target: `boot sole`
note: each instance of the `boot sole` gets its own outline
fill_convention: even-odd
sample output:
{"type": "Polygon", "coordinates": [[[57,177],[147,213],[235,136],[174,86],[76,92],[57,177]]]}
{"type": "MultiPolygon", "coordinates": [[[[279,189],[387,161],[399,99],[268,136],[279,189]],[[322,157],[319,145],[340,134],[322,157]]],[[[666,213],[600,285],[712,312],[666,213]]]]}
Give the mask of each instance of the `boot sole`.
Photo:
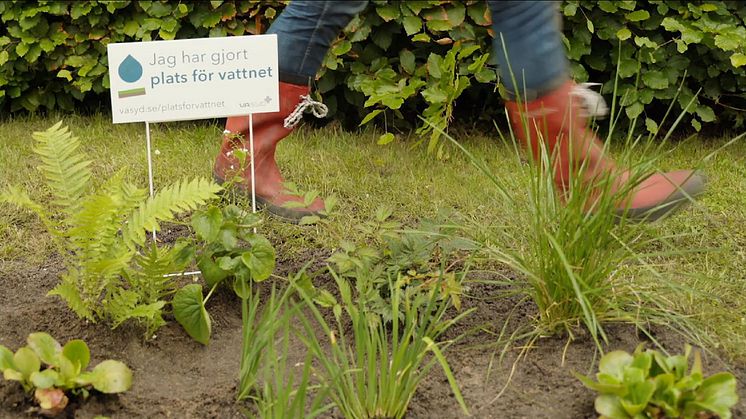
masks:
{"type": "MultiPolygon", "coordinates": [[[[287,208],[275,205],[256,194],[256,199],[257,209],[261,209],[266,211],[273,216],[285,222],[293,224],[298,224],[303,217],[316,215],[317,216],[322,216],[316,211],[306,211],[295,209],[287,208]]],[[[216,183],[220,185],[224,184],[225,180],[213,172],[213,178],[216,183]]],[[[250,200],[251,198],[251,193],[244,188],[238,188],[242,195],[250,200]]]]}
{"type": "Polygon", "coordinates": [[[688,180],[662,203],[655,206],[624,209],[618,209],[616,214],[618,222],[623,218],[630,221],[639,222],[653,222],[668,216],[686,207],[695,198],[703,194],[706,189],[707,182],[707,178],[699,172],[695,172],[688,180]]]}

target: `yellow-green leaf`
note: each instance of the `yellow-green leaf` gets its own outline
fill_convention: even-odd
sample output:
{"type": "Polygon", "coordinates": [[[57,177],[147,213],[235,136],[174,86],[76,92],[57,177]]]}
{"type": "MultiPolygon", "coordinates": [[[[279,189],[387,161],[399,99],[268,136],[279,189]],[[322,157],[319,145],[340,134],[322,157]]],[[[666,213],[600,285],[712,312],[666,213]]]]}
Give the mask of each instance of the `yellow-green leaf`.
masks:
{"type": "Polygon", "coordinates": [[[636,10],[636,11],[629,13],[625,15],[626,19],[630,21],[635,22],[646,20],[650,18],[650,13],[646,10],[636,10]]]}
{"type": "Polygon", "coordinates": [[[631,34],[630,30],[625,27],[617,31],[616,34],[617,38],[623,41],[628,39],[630,38],[632,34],[631,34]]]}
{"type": "MultiPolygon", "coordinates": [[[[746,55],[742,53],[734,53],[730,58],[731,63],[733,67],[737,68],[746,65],[746,55]]],[[[1,58],[0,56],[0,61],[2,61],[1,58]]]]}
{"type": "Polygon", "coordinates": [[[386,133],[382,135],[378,138],[377,144],[380,145],[385,145],[391,143],[395,138],[394,134],[392,133],[386,133]]]}

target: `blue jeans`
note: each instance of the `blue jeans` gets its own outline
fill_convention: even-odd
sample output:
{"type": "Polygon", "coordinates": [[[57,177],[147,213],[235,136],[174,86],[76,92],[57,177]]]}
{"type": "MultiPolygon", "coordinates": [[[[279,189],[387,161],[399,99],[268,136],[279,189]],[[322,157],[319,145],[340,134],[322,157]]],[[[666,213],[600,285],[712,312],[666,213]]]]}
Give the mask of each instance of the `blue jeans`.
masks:
{"type": "MultiPolygon", "coordinates": [[[[530,100],[556,88],[568,79],[568,65],[560,35],[560,19],[558,15],[557,2],[537,1],[493,1],[487,1],[492,15],[492,25],[497,37],[493,40],[493,49],[498,62],[503,82],[510,92],[519,92],[530,100]]],[[[295,84],[308,84],[316,75],[331,44],[357,13],[365,9],[369,0],[317,0],[311,1],[293,0],[267,31],[278,35],[280,80],[295,84]]]]}

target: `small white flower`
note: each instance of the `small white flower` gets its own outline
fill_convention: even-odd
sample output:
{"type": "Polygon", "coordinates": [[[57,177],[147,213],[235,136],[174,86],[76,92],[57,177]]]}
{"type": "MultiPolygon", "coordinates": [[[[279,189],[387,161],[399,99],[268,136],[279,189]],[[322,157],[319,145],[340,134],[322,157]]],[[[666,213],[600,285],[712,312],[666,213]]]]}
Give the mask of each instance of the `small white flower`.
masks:
{"type": "Polygon", "coordinates": [[[227,157],[231,157],[233,154],[233,150],[229,151],[226,154],[227,157]]]}
{"type": "Polygon", "coordinates": [[[161,154],[160,150],[156,149],[154,152],[155,155],[157,156],[161,154]]]}
{"type": "Polygon", "coordinates": [[[223,135],[227,135],[231,134],[231,131],[226,129],[226,130],[223,131],[223,135]]]}
{"type": "Polygon", "coordinates": [[[231,170],[235,170],[235,169],[234,165],[231,165],[230,168],[231,170]]]}
{"type": "Polygon", "coordinates": [[[244,148],[240,148],[239,150],[245,153],[248,153],[249,151],[248,149],[244,148]]]}

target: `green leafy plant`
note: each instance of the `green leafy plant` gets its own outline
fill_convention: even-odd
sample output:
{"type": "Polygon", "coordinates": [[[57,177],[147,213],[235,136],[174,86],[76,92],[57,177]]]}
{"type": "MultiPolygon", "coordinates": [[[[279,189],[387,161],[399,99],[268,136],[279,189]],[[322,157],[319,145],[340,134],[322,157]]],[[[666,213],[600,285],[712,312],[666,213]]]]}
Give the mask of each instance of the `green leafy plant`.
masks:
{"type": "Polygon", "coordinates": [[[732,418],[730,410],[738,401],[736,390],[736,380],[732,373],[720,372],[708,377],[704,377],[699,351],[694,351],[694,359],[690,369],[688,364],[692,348],[687,344],[684,355],[665,356],[659,351],[646,349],[640,344],[632,354],[622,351],[613,351],[606,354],[601,358],[595,380],[577,373],[574,374],[587,387],[599,393],[595,401],[595,408],[602,418],[616,419],[639,418],[691,418],[718,417],[725,419],[732,418]]]}
{"type": "Polygon", "coordinates": [[[211,331],[211,319],[205,307],[211,295],[220,284],[228,282],[238,294],[243,295],[239,291],[248,286],[251,281],[263,281],[270,276],[275,266],[275,250],[269,241],[263,236],[254,232],[255,228],[261,223],[261,217],[257,214],[246,211],[235,205],[229,205],[224,207],[212,206],[194,212],[191,219],[191,225],[195,232],[199,245],[197,251],[197,265],[210,290],[204,298],[201,284],[189,284],[176,292],[173,301],[174,316],[192,338],[203,344],[208,344],[211,331]]]}
{"type": "Polygon", "coordinates": [[[165,187],[149,198],[146,190],[135,186],[124,180],[121,170],[94,191],[90,162],[79,149],[80,141],[60,122],[43,132],[34,132],[35,152],[41,161],[39,168],[51,198],[45,200],[43,205],[33,201],[25,191],[12,187],[0,193],[0,200],[34,212],[40,219],[53,238],[64,261],[66,269],[60,283],[48,294],[60,296],[79,317],[94,321],[102,318],[112,321],[115,327],[130,318],[145,324],[148,336],[164,323],[161,312],[167,302],[165,298],[175,291],[176,285],[172,277],[163,277],[166,272],[180,271],[191,261],[194,249],[186,243],[179,243],[169,249],[146,244],[148,232],[159,231],[159,223],[173,220],[177,214],[192,210],[215,198],[221,187],[207,180],[180,181],[171,186],[165,187]]]}
{"type": "Polygon", "coordinates": [[[464,413],[469,413],[443,352],[450,342],[435,343],[440,335],[471,311],[465,312],[452,319],[445,319],[445,312],[449,304],[448,300],[439,300],[433,292],[426,305],[420,306],[413,303],[402,290],[404,285],[401,280],[389,282],[392,311],[397,312],[403,307],[404,315],[402,319],[394,319],[390,326],[378,315],[368,310],[364,299],[353,300],[351,287],[347,280],[331,272],[340,292],[341,304],[334,308],[335,325],[328,324],[313,300],[302,287],[296,287],[312,314],[313,322],[304,316],[298,317],[303,329],[300,336],[319,365],[317,375],[328,389],[331,398],[335,405],[345,417],[366,418],[400,418],[405,415],[407,407],[419,384],[434,365],[439,364],[447,377],[452,390],[464,413]],[[317,334],[314,322],[323,330],[323,341],[317,334]],[[347,325],[351,321],[351,333],[347,325]]]}
{"type": "MultiPolygon", "coordinates": [[[[368,238],[366,243],[355,244],[347,240],[340,241],[340,248],[327,260],[332,264],[328,267],[338,275],[354,283],[357,298],[366,300],[366,309],[389,321],[396,315],[403,317],[403,305],[399,313],[392,309],[389,283],[388,278],[398,277],[406,292],[419,304],[426,304],[430,294],[435,293],[439,299],[449,300],[457,310],[461,308],[462,281],[468,270],[467,256],[464,251],[473,249],[471,243],[453,238],[451,234],[453,229],[436,221],[425,220],[413,230],[401,230],[401,224],[391,219],[392,209],[380,206],[372,220],[361,223],[357,228],[368,238]]],[[[309,288],[307,292],[315,297],[317,303],[323,306],[332,306],[337,303],[331,296],[323,291],[316,291],[309,288]]]]}
{"type": "Polygon", "coordinates": [[[105,360],[95,366],[91,371],[87,371],[90,359],[90,350],[83,340],[72,340],[62,346],[47,333],[38,332],[28,335],[27,345],[19,349],[14,353],[4,346],[0,345],[0,369],[5,379],[20,382],[26,392],[34,391],[35,398],[41,408],[40,412],[46,416],[53,416],[63,412],[68,402],[67,391],[74,395],[87,398],[91,388],[103,393],[119,393],[129,390],[132,382],[132,372],[125,364],[114,360],[105,360]]]}

